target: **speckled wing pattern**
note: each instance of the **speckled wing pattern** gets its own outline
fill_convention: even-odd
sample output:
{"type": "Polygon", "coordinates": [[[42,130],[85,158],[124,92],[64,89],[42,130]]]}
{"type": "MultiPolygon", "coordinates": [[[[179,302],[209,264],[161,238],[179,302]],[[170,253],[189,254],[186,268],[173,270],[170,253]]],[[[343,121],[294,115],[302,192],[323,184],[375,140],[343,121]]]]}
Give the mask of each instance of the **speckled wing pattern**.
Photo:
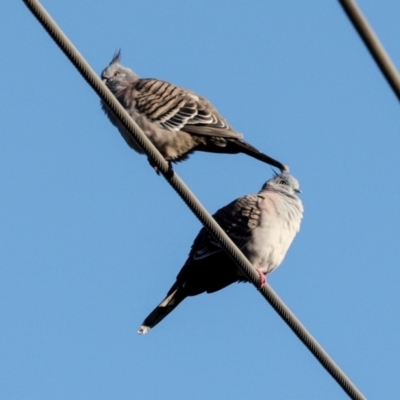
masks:
{"type": "MultiPolygon", "coordinates": [[[[251,232],[259,225],[261,218],[261,211],[258,206],[258,202],[261,196],[257,194],[253,194],[242,197],[234,201],[221,209],[213,215],[215,219],[221,227],[230,237],[237,246],[242,249],[251,237],[251,232]]],[[[209,232],[203,227],[194,242],[189,257],[196,261],[206,258],[213,254],[223,251],[219,242],[215,240],[209,232]]]]}
{"type": "Polygon", "coordinates": [[[225,120],[211,104],[205,99],[195,94],[188,90],[180,88],[170,83],[155,79],[140,79],[136,85],[136,107],[139,113],[146,116],[150,121],[169,131],[183,131],[194,135],[241,139],[242,135],[232,130],[225,120]]]}

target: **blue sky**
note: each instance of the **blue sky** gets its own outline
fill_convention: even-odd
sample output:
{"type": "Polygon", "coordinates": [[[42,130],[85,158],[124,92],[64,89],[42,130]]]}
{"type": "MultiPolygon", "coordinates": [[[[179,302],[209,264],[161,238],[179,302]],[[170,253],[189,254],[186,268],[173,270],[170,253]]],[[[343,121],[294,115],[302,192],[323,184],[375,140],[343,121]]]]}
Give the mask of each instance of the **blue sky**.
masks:
{"type": "MultiPolygon", "coordinates": [[[[164,180],[150,168],[145,157],[131,151],[100,109],[99,99],[21,2],[1,2],[0,40],[3,58],[0,100],[2,113],[0,143],[0,368],[0,397],[10,399],[268,399],[345,399],[346,395],[250,284],[235,284],[220,292],[188,299],[144,338],[135,333],[143,319],[165,295],[186,258],[200,224],[164,180]]],[[[46,1],[42,3],[98,74],[107,65],[116,50],[122,48],[123,62],[142,77],[157,77],[191,89],[211,100],[234,128],[244,134],[246,140],[269,155],[287,163],[301,184],[305,213],[303,225],[282,266],[269,277],[268,282],[369,399],[395,399],[400,390],[399,372],[400,328],[398,313],[400,272],[399,240],[400,204],[399,137],[400,122],[399,103],[336,1],[168,1],[109,0],[72,2],[46,1]]],[[[241,195],[256,192],[272,174],[270,167],[243,155],[197,154],[175,168],[211,213],[241,195]]],[[[396,1],[358,1],[396,65],[400,66],[399,29],[400,2],[396,1]]]]}

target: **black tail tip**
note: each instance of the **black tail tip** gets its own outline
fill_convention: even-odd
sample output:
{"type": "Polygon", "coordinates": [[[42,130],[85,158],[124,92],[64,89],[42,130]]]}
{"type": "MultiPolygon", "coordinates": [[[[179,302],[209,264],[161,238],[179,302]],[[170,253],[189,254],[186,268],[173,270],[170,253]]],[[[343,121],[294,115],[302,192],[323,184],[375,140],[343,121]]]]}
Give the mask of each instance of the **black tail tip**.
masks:
{"type": "Polygon", "coordinates": [[[280,168],[282,172],[289,172],[290,170],[288,165],[282,164],[282,168],[280,168]]]}

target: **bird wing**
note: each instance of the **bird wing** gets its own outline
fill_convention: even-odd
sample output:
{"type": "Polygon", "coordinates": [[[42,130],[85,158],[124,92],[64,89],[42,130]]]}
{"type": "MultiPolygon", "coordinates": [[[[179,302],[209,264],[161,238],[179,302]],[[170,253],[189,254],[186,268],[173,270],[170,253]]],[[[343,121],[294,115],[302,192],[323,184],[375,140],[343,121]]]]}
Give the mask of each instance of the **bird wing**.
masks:
{"type": "Polygon", "coordinates": [[[204,98],[199,96],[188,90],[176,86],[167,82],[155,79],[140,79],[135,86],[136,92],[136,108],[138,112],[145,116],[152,122],[169,131],[184,131],[191,134],[206,136],[212,136],[224,138],[242,138],[242,135],[236,132],[228,125],[226,121],[211,104],[204,98]]]}
{"type": "MultiPolygon", "coordinates": [[[[222,228],[239,248],[242,249],[251,237],[251,232],[259,225],[261,218],[261,211],[258,204],[261,196],[257,194],[245,196],[234,201],[216,212],[213,216],[222,228]]],[[[206,258],[215,253],[223,251],[219,242],[215,240],[209,232],[204,228],[202,228],[195,240],[192,247],[189,257],[194,260],[198,260],[206,258]]]]}

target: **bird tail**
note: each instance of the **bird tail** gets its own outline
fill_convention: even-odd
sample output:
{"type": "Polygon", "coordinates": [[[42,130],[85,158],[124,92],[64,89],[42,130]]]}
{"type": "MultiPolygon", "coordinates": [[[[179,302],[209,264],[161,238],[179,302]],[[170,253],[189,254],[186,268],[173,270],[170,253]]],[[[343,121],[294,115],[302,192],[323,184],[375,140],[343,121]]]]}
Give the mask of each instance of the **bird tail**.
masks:
{"type": "Polygon", "coordinates": [[[248,143],[241,139],[235,139],[230,141],[232,145],[234,145],[237,151],[238,152],[246,154],[254,158],[280,169],[282,171],[289,171],[289,167],[261,152],[257,149],[248,143]]]}
{"type": "Polygon", "coordinates": [[[183,288],[175,284],[168,293],[167,297],[149,314],[142,324],[138,331],[139,334],[146,334],[149,330],[155,326],[160,322],[184,300],[187,296],[183,288]]]}

